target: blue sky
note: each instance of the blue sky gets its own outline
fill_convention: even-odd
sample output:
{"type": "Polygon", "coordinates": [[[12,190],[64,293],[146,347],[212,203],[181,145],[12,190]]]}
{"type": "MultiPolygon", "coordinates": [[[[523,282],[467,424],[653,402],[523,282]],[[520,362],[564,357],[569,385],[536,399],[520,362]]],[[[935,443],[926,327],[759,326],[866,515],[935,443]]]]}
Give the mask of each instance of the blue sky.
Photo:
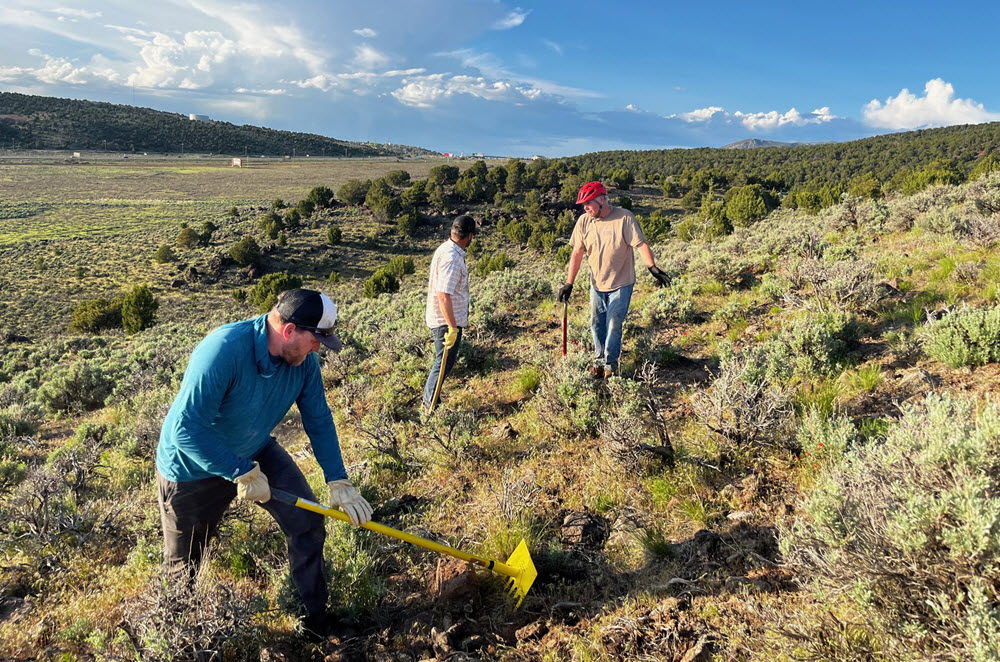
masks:
{"type": "Polygon", "coordinates": [[[287,3],[192,0],[127,1],[5,0],[0,9],[0,90],[129,104],[275,128],[316,133],[343,139],[412,144],[439,151],[512,155],[563,156],[598,150],[715,146],[750,137],[784,141],[840,141],[899,130],[1000,120],[1000,91],[995,30],[1000,20],[997,2],[727,2],[509,2],[497,0],[304,0],[287,3]]]}

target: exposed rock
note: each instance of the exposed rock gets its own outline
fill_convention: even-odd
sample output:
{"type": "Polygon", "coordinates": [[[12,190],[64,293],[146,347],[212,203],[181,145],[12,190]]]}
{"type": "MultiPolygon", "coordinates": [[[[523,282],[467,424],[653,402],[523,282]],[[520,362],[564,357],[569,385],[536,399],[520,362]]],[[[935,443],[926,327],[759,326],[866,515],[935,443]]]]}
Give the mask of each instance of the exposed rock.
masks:
{"type": "Polygon", "coordinates": [[[595,548],[600,548],[608,538],[608,526],[603,518],[588,512],[571,512],[564,517],[561,530],[562,542],[566,545],[578,545],[595,548]]]}
{"type": "Polygon", "coordinates": [[[439,560],[432,586],[432,592],[436,597],[451,600],[464,600],[478,595],[479,580],[471,565],[461,560],[448,558],[439,560]]]}
{"type": "Polygon", "coordinates": [[[715,646],[715,640],[713,636],[709,634],[703,634],[692,648],[690,648],[681,660],[681,662],[709,662],[712,658],[715,646]]]}
{"type": "Polygon", "coordinates": [[[525,626],[516,631],[516,639],[521,642],[540,639],[543,636],[548,632],[548,628],[544,623],[536,622],[525,626]]]}

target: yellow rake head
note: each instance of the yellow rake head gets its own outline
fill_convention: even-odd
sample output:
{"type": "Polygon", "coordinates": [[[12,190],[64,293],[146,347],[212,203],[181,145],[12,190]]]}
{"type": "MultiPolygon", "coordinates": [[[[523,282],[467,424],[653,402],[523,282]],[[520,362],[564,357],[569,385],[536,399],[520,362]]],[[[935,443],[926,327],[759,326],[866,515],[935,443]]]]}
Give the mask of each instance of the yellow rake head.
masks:
{"type": "Polygon", "coordinates": [[[509,578],[506,587],[510,596],[516,599],[515,610],[519,608],[537,576],[537,571],[532,560],[525,541],[523,538],[505,564],[517,571],[517,575],[509,578]]]}

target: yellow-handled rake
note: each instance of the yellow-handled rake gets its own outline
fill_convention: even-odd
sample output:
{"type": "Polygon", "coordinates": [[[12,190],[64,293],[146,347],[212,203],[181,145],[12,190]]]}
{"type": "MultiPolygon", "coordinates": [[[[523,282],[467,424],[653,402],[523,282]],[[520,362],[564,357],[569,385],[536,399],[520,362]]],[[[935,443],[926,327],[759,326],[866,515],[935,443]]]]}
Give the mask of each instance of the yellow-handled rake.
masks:
{"type": "MultiPolygon", "coordinates": [[[[507,577],[507,589],[509,594],[516,599],[515,610],[520,606],[537,576],[537,572],[523,538],[505,563],[475,555],[379,524],[375,522],[369,521],[361,527],[441,554],[448,555],[486,568],[507,577]]],[[[335,508],[327,507],[279,489],[271,488],[271,497],[280,502],[314,512],[324,516],[350,523],[350,519],[347,514],[335,508]]]]}

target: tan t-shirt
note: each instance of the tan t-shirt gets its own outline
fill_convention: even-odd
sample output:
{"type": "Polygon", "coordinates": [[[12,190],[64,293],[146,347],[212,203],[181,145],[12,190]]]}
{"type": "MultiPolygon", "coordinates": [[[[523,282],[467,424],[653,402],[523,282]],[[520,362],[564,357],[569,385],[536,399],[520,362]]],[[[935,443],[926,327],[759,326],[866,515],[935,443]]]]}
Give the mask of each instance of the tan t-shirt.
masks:
{"type": "Polygon", "coordinates": [[[629,210],[613,207],[609,217],[599,219],[585,213],[578,218],[569,243],[577,250],[583,248],[586,252],[591,274],[591,282],[596,291],[609,292],[634,283],[636,279],[634,261],[633,248],[646,241],[643,233],[633,214],[629,210]]]}

